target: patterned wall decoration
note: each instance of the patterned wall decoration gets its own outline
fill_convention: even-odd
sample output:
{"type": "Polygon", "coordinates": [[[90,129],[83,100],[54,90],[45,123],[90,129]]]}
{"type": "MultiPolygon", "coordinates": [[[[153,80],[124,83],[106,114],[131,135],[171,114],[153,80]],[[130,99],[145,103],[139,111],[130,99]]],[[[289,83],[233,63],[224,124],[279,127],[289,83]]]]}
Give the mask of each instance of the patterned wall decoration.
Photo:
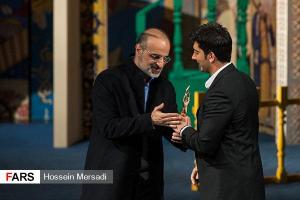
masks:
{"type": "MultiPolygon", "coordinates": [[[[288,86],[289,90],[288,92],[290,98],[300,98],[300,34],[299,36],[300,28],[300,1],[292,0],[291,5],[291,22],[290,26],[291,32],[291,48],[290,52],[291,52],[290,56],[291,64],[288,68],[288,86]]],[[[289,144],[300,144],[300,105],[292,105],[287,108],[287,129],[286,142],[289,144]]]]}
{"type": "Polygon", "coordinates": [[[31,117],[32,121],[44,121],[46,122],[53,119],[53,0],[31,0],[31,25],[30,29],[31,33],[31,78],[30,82],[31,98],[31,117]]]}
{"type": "MultiPolygon", "coordinates": [[[[276,38],[275,30],[276,16],[276,0],[251,0],[248,9],[249,20],[248,25],[248,50],[250,61],[251,74],[256,84],[260,89],[260,95],[262,100],[274,99],[276,94],[276,61],[275,56],[276,50],[276,46],[275,42],[276,38]]],[[[259,113],[260,121],[260,130],[267,133],[274,134],[275,130],[275,108],[262,108],[259,113]]]]}
{"type": "Polygon", "coordinates": [[[235,1],[225,0],[218,0],[217,3],[217,22],[221,24],[228,29],[229,32],[232,38],[232,43],[233,43],[231,59],[234,64],[236,64],[237,58],[237,32],[236,28],[237,12],[237,5],[235,1]]]}
{"type": "Polygon", "coordinates": [[[95,69],[95,60],[102,58],[99,54],[98,49],[93,43],[93,35],[94,31],[93,29],[94,19],[97,23],[95,23],[99,25],[101,24],[100,20],[97,20],[94,15],[93,10],[93,4],[97,1],[93,0],[81,0],[81,58],[82,78],[83,96],[83,120],[82,125],[83,131],[85,135],[89,135],[91,130],[92,118],[92,109],[91,94],[96,70],[95,69]]]}
{"type": "Polygon", "coordinates": [[[93,26],[93,43],[95,44],[96,48],[97,55],[95,55],[96,74],[100,73],[101,72],[107,68],[108,62],[107,64],[108,44],[108,19],[107,21],[108,15],[108,5],[107,7],[108,2],[106,1],[98,1],[93,4],[94,21],[93,26]]]}
{"type": "Polygon", "coordinates": [[[0,3],[0,73],[0,122],[7,121],[17,121],[28,122],[29,118],[29,105],[28,84],[29,74],[28,37],[29,15],[29,0],[2,0],[0,3]]]}
{"type": "Polygon", "coordinates": [[[3,0],[0,4],[0,26],[1,30],[0,37],[0,79],[1,85],[0,89],[1,93],[0,114],[0,121],[7,121],[28,122],[30,117],[34,121],[48,121],[52,119],[53,106],[52,101],[53,97],[52,86],[53,81],[52,74],[53,65],[52,52],[52,35],[53,29],[52,25],[53,19],[53,0],[3,0]]]}

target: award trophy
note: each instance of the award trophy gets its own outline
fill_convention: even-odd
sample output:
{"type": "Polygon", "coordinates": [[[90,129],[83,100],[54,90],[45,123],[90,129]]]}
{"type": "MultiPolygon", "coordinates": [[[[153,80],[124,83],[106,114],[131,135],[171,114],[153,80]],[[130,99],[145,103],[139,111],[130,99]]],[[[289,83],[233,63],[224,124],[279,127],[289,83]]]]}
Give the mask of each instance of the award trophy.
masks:
{"type": "Polygon", "coordinates": [[[190,85],[186,88],[183,98],[182,102],[183,100],[183,106],[181,111],[181,115],[185,116],[187,115],[187,111],[188,105],[190,101],[190,90],[189,92],[190,85]]]}
{"type": "MultiPolygon", "coordinates": [[[[183,105],[181,113],[182,116],[186,116],[187,115],[187,111],[188,105],[190,101],[190,90],[189,92],[190,85],[186,88],[185,93],[183,97],[183,105]]],[[[198,191],[199,189],[199,184],[198,179],[196,184],[192,184],[191,186],[191,190],[194,191],[198,191]]],[[[197,167],[196,160],[195,158],[194,163],[194,167],[197,167]]]]}

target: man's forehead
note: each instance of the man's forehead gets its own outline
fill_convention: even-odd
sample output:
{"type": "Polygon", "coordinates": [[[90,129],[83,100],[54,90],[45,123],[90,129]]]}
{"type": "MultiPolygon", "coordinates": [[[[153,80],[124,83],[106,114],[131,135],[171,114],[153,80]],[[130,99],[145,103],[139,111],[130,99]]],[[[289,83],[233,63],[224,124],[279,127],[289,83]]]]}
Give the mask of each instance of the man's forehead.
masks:
{"type": "Polygon", "coordinates": [[[160,43],[158,44],[165,43],[169,43],[169,42],[168,38],[165,38],[158,35],[159,36],[155,35],[148,35],[147,40],[146,39],[147,44],[154,43],[160,43]]]}
{"type": "Polygon", "coordinates": [[[170,42],[166,39],[161,37],[154,37],[150,36],[147,38],[147,42],[150,43],[157,43],[166,42],[170,42]]]}
{"type": "Polygon", "coordinates": [[[165,38],[148,37],[146,42],[148,47],[169,47],[170,49],[170,45],[171,45],[169,41],[170,40],[163,39],[165,38]]]}
{"type": "Polygon", "coordinates": [[[198,42],[195,41],[193,45],[193,49],[196,50],[200,51],[201,50],[199,46],[198,42]]]}
{"type": "Polygon", "coordinates": [[[170,47],[170,43],[168,41],[159,39],[155,39],[151,40],[148,40],[147,48],[153,53],[156,53],[162,55],[168,55],[169,53],[170,47]]]}

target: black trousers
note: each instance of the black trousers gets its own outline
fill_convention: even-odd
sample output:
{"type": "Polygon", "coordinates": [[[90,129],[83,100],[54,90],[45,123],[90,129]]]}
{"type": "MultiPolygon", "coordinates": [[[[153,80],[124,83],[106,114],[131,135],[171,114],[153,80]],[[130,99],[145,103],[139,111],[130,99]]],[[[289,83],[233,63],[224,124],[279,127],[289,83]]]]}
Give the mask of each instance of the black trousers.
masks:
{"type": "Polygon", "coordinates": [[[164,198],[163,193],[158,190],[157,185],[151,180],[153,179],[146,179],[142,176],[140,175],[138,178],[136,186],[136,191],[135,189],[133,200],[163,200],[164,198]]]}

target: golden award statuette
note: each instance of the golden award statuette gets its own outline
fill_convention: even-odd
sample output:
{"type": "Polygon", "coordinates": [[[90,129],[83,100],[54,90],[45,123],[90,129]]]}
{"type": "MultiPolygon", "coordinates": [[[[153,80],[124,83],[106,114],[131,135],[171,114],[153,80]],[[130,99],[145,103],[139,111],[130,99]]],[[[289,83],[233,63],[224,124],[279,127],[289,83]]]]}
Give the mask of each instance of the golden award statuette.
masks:
{"type": "Polygon", "coordinates": [[[181,113],[181,115],[185,116],[187,115],[187,111],[188,105],[190,101],[190,90],[189,92],[190,85],[186,88],[183,98],[182,102],[183,100],[183,105],[181,113]]]}
{"type": "MultiPolygon", "coordinates": [[[[188,105],[190,101],[190,90],[189,92],[190,85],[186,88],[185,93],[183,97],[183,105],[181,113],[181,115],[185,116],[187,115],[187,111],[188,105]]],[[[191,190],[194,191],[198,191],[199,189],[200,183],[199,185],[199,181],[198,179],[196,184],[191,184],[191,190]]],[[[196,160],[194,162],[194,167],[197,167],[196,160]]]]}

